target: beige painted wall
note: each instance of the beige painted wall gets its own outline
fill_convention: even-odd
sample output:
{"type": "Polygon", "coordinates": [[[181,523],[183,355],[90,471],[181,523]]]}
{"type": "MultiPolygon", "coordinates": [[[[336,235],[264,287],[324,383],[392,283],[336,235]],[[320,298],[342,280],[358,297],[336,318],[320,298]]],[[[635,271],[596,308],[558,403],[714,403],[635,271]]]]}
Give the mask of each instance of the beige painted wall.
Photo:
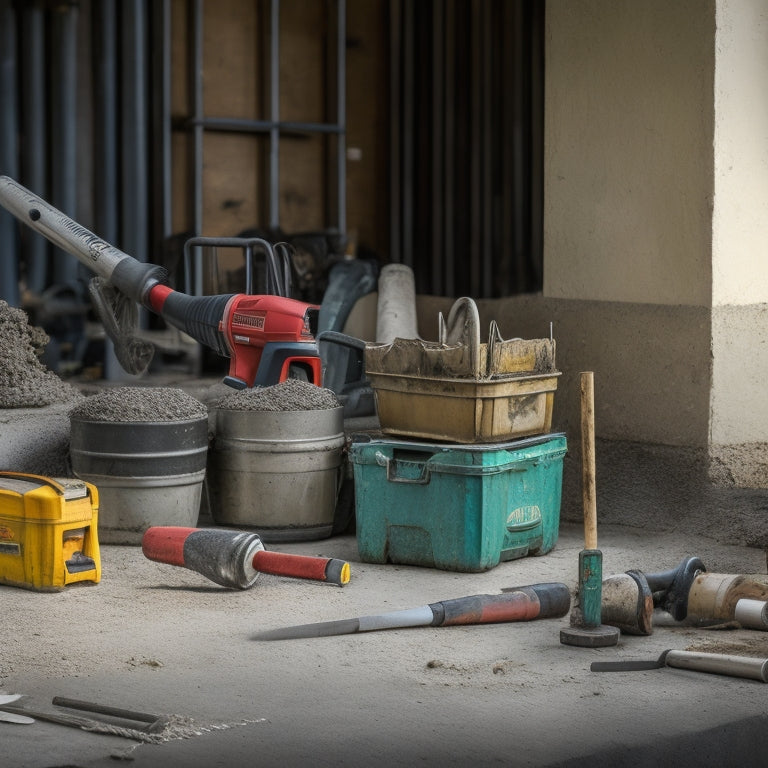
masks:
{"type": "Polygon", "coordinates": [[[763,0],[719,0],[717,7],[717,27],[716,38],[717,58],[714,89],[716,115],[714,152],[715,180],[712,263],[714,275],[712,297],[712,305],[750,305],[768,301],[768,163],[768,4],[763,0]]]}
{"type": "Polygon", "coordinates": [[[551,297],[664,304],[709,305],[711,296],[711,221],[713,113],[712,82],[714,67],[714,0],[570,0],[548,3],[546,24],[545,243],[544,294],[551,297]]]}
{"type": "Polygon", "coordinates": [[[604,438],[665,445],[707,447],[711,380],[710,328],[714,104],[713,100],[715,0],[573,0],[548,3],[546,28],[544,304],[555,323],[559,362],[565,374],[558,397],[566,403],[561,422],[578,426],[576,388],[580,369],[595,372],[597,435],[604,438]]]}
{"type": "Polygon", "coordinates": [[[768,163],[768,10],[764,0],[719,0],[717,11],[717,61],[715,83],[715,191],[713,219],[713,282],[712,343],[713,375],[711,399],[710,452],[717,465],[722,465],[736,484],[750,486],[768,485],[768,399],[765,388],[768,377],[768,163]]]}

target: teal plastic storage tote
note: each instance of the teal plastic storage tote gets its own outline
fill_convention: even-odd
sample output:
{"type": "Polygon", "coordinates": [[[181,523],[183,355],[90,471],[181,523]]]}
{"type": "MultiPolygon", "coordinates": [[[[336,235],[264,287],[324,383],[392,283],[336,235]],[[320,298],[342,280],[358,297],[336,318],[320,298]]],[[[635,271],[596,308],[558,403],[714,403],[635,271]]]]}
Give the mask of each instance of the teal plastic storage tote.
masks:
{"type": "Polygon", "coordinates": [[[355,483],[357,545],[363,562],[383,563],[387,562],[430,567],[452,571],[475,572],[487,570],[504,561],[531,555],[544,555],[555,546],[559,531],[563,461],[567,448],[565,435],[556,433],[493,445],[436,444],[354,436],[350,451],[355,483]]]}

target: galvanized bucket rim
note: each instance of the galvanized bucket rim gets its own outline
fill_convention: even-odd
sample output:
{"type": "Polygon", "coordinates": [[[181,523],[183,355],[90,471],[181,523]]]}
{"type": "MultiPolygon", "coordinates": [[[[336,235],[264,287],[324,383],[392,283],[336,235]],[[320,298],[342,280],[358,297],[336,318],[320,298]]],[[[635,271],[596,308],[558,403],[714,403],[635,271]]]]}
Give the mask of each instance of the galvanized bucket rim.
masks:
{"type": "Polygon", "coordinates": [[[70,416],[70,420],[85,424],[96,424],[109,425],[110,427],[129,426],[153,426],[176,425],[192,424],[207,421],[210,416],[206,415],[204,416],[186,419],[151,421],[120,421],[105,419],[93,419],[74,416],[70,416]]]}
{"type": "Polygon", "coordinates": [[[288,410],[265,410],[246,408],[231,408],[216,406],[211,406],[211,410],[245,413],[252,413],[276,415],[279,414],[303,414],[310,413],[337,412],[343,409],[343,404],[332,408],[315,408],[288,410]]]}

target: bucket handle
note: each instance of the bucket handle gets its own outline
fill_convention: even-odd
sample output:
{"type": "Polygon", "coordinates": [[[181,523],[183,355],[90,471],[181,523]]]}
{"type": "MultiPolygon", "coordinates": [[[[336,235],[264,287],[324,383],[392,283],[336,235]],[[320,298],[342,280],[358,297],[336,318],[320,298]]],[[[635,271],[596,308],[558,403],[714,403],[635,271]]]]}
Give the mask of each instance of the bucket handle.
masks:
{"type": "Polygon", "coordinates": [[[472,378],[478,380],[482,377],[479,326],[479,313],[475,301],[468,297],[461,297],[454,302],[449,312],[447,320],[439,312],[438,321],[439,344],[444,345],[462,344],[468,346],[472,378]]]}
{"type": "Polygon", "coordinates": [[[412,466],[417,466],[419,462],[389,457],[377,450],[374,456],[377,465],[386,468],[387,481],[397,483],[427,485],[430,481],[432,472],[441,472],[459,476],[463,475],[494,474],[505,472],[524,472],[528,469],[520,464],[520,460],[516,460],[488,468],[484,471],[476,465],[449,465],[433,463],[429,460],[422,463],[418,477],[406,477],[397,474],[397,465],[406,463],[412,466]]]}

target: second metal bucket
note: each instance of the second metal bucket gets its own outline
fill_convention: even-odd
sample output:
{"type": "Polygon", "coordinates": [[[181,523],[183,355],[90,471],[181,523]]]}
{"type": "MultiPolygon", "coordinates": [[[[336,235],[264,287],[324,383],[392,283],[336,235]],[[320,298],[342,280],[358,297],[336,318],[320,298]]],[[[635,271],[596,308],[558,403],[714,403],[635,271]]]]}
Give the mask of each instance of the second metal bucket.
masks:
{"type": "Polygon", "coordinates": [[[264,541],[300,541],[326,538],[332,534],[337,499],[342,477],[345,438],[342,406],[328,409],[293,411],[258,411],[211,408],[212,443],[209,451],[207,479],[211,514],[217,524],[255,529],[264,541]]]}

